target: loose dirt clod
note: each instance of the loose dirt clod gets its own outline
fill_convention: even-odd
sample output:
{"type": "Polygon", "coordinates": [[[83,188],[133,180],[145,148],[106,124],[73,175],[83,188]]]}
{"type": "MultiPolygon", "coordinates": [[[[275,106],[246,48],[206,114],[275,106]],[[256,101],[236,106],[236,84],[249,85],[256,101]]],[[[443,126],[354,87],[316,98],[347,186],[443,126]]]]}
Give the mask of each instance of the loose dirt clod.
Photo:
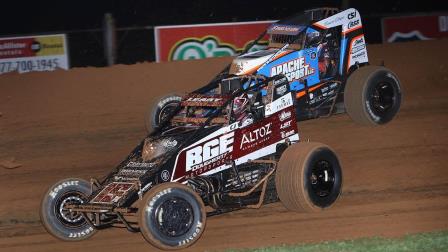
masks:
{"type": "Polygon", "coordinates": [[[18,168],[22,166],[22,164],[18,163],[15,159],[14,157],[4,160],[1,160],[0,162],[0,166],[7,169],[14,169],[18,168]]]}

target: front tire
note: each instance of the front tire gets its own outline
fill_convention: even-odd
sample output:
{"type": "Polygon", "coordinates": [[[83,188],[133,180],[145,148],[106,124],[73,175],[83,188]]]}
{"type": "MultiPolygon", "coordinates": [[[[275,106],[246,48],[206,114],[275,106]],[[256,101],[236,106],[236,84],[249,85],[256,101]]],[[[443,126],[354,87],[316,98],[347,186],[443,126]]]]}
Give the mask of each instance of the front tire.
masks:
{"type": "Polygon", "coordinates": [[[385,67],[375,66],[364,66],[354,71],[350,76],[347,81],[344,92],[344,102],[347,112],[352,119],[356,122],[363,125],[377,125],[384,124],[392,120],[398,112],[401,104],[401,91],[399,79],[394,73],[385,67]]]}
{"type": "Polygon", "coordinates": [[[70,179],[61,180],[51,187],[49,189],[44,196],[41,203],[40,212],[41,221],[45,229],[52,235],[59,239],[66,241],[77,241],[84,240],[91,237],[96,233],[96,229],[88,223],[80,213],[74,212],[64,209],[64,205],[69,204],[80,204],[86,201],[91,192],[90,183],[81,179],[70,178],[70,179]]]}
{"type": "Polygon", "coordinates": [[[342,189],[342,170],[336,155],[329,147],[321,143],[305,142],[301,142],[289,146],[283,153],[278,164],[275,179],[277,193],[280,200],[285,207],[291,211],[306,212],[315,212],[331,206],[338,198],[342,189]]]}
{"type": "Polygon", "coordinates": [[[195,192],[185,185],[178,183],[164,183],[156,186],[146,193],[143,199],[142,204],[139,210],[139,224],[143,237],[150,243],[158,248],[168,250],[182,249],[190,246],[198,240],[205,229],[206,219],[205,207],[201,199],[195,192]]]}

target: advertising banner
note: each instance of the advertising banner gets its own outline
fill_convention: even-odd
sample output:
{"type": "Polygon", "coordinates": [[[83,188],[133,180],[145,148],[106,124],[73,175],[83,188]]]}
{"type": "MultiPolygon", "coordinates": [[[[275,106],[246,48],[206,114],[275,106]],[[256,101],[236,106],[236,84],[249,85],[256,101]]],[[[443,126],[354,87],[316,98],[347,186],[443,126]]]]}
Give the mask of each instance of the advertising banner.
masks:
{"type": "Polygon", "coordinates": [[[28,36],[24,37],[0,38],[0,74],[16,71],[20,73],[35,71],[52,71],[58,68],[69,70],[68,51],[65,34],[58,34],[56,35],[28,36]]]}
{"type": "Polygon", "coordinates": [[[425,15],[415,16],[393,17],[383,18],[382,22],[383,42],[386,43],[420,40],[436,39],[439,38],[448,37],[448,13],[440,15],[425,15]]]}
{"type": "MultiPolygon", "coordinates": [[[[240,52],[263,32],[273,21],[259,21],[257,22],[218,23],[216,24],[187,25],[173,26],[159,26],[155,27],[155,35],[156,57],[157,62],[178,60],[199,59],[211,57],[232,56],[240,52]]],[[[266,36],[250,50],[255,51],[265,47],[268,43],[266,36]]]]}

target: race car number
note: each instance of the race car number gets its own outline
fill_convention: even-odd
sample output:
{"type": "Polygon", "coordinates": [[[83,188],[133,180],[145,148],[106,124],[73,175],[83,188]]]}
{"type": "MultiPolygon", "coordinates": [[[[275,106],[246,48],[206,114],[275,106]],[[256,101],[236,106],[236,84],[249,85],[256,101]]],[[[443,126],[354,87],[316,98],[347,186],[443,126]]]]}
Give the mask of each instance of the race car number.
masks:
{"type": "Polygon", "coordinates": [[[112,204],[118,202],[122,197],[126,195],[128,191],[132,189],[135,185],[134,183],[120,182],[112,182],[102,189],[100,193],[93,199],[92,198],[91,203],[97,203],[112,204]]]}

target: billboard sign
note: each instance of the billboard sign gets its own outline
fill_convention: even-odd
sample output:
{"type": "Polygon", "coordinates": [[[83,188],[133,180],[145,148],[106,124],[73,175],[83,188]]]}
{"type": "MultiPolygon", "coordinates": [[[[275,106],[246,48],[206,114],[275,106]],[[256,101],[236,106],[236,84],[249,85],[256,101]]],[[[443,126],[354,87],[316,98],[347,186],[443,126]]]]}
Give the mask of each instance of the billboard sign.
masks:
{"type": "MultiPolygon", "coordinates": [[[[256,22],[220,23],[214,24],[186,25],[172,26],[156,26],[154,32],[155,34],[156,58],[157,62],[178,60],[199,59],[211,57],[233,56],[240,52],[261,34],[273,21],[258,21],[256,22]]],[[[259,50],[265,47],[268,43],[266,35],[258,44],[252,47],[251,51],[259,50]]]]}
{"type": "Polygon", "coordinates": [[[383,18],[382,22],[383,42],[386,43],[420,40],[436,39],[439,38],[448,37],[448,13],[441,15],[429,15],[394,17],[383,18]]]}
{"type": "Polygon", "coordinates": [[[22,73],[34,71],[52,71],[59,68],[69,70],[68,51],[65,34],[57,34],[55,35],[48,35],[34,36],[18,37],[0,38],[0,74],[17,71],[17,72],[22,73]]]}

